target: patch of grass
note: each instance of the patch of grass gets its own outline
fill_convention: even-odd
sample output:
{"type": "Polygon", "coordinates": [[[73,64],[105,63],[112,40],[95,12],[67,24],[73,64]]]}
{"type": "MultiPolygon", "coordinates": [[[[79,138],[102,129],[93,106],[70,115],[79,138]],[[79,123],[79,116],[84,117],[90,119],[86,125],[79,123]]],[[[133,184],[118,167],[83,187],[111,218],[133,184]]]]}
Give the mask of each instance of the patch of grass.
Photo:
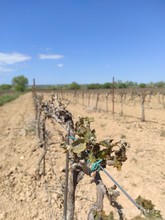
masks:
{"type": "Polygon", "coordinates": [[[16,97],[17,99],[20,94],[19,93],[15,93],[13,94],[4,94],[1,96],[0,97],[0,106],[1,106],[7,103],[16,99],[16,97]]]}

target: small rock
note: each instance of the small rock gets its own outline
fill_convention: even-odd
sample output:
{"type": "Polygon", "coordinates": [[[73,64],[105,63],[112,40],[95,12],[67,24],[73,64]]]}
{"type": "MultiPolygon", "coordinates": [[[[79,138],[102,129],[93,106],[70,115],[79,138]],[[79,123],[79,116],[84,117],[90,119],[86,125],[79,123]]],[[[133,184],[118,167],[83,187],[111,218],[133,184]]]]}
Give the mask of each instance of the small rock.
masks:
{"type": "Polygon", "coordinates": [[[6,157],[5,156],[1,159],[4,161],[6,161],[6,157]]]}
{"type": "Polygon", "coordinates": [[[25,196],[22,192],[19,197],[19,201],[22,201],[26,200],[25,196]]]}
{"type": "Polygon", "coordinates": [[[27,133],[25,129],[21,129],[19,133],[19,137],[20,136],[26,137],[26,133],[27,133]]]}
{"type": "Polygon", "coordinates": [[[61,171],[59,172],[65,172],[65,167],[63,166],[61,166],[59,170],[61,171]]]}
{"type": "Polygon", "coordinates": [[[0,213],[0,220],[4,220],[6,218],[7,214],[6,212],[2,212],[4,213],[0,213]]]}
{"type": "Polygon", "coordinates": [[[16,167],[11,167],[13,168],[10,168],[9,172],[5,175],[8,176],[9,176],[14,173],[14,172],[17,168],[16,167]]]}
{"type": "Polygon", "coordinates": [[[48,202],[48,196],[44,196],[42,199],[43,202],[48,202]]]}
{"type": "Polygon", "coordinates": [[[31,215],[31,217],[32,219],[37,217],[38,216],[38,212],[36,211],[34,211],[31,215]]]}
{"type": "Polygon", "coordinates": [[[20,159],[23,160],[24,158],[24,156],[21,156],[20,159]]]}
{"type": "Polygon", "coordinates": [[[27,197],[31,197],[32,196],[32,192],[31,191],[27,191],[26,194],[27,197]]]}

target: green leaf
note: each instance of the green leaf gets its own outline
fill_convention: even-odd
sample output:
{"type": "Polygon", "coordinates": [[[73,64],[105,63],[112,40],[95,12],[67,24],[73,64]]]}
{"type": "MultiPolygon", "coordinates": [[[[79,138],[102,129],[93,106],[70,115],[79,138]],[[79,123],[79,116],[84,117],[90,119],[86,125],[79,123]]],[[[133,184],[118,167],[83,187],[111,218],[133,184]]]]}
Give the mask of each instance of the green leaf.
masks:
{"type": "Polygon", "coordinates": [[[82,152],[86,150],[86,143],[81,143],[75,147],[72,147],[72,152],[76,153],[76,154],[80,155],[81,153],[82,152]]]}
{"type": "Polygon", "coordinates": [[[96,160],[95,156],[92,154],[94,153],[90,153],[88,159],[90,162],[90,163],[94,163],[96,160]]]}
{"type": "Polygon", "coordinates": [[[98,159],[106,159],[106,158],[108,151],[109,150],[105,149],[104,150],[100,150],[100,151],[96,153],[98,154],[96,154],[98,159]]]}
{"type": "Polygon", "coordinates": [[[113,140],[114,139],[109,139],[101,141],[98,143],[103,146],[108,148],[112,148],[112,146],[110,145],[113,140]]]}
{"type": "Polygon", "coordinates": [[[73,146],[71,147],[77,147],[79,145],[86,142],[85,141],[83,138],[79,138],[77,139],[74,141],[73,141],[71,145],[73,146]]]}
{"type": "Polygon", "coordinates": [[[151,200],[144,199],[143,197],[139,196],[136,198],[136,202],[143,207],[146,211],[145,215],[147,216],[145,217],[148,217],[152,219],[158,219],[156,218],[160,219],[164,219],[163,218],[160,211],[159,210],[155,210],[154,208],[155,206],[152,202],[151,200]]]}
{"type": "Polygon", "coordinates": [[[122,163],[120,161],[119,162],[115,156],[114,161],[114,167],[116,167],[118,171],[120,171],[122,166],[122,163]]]}

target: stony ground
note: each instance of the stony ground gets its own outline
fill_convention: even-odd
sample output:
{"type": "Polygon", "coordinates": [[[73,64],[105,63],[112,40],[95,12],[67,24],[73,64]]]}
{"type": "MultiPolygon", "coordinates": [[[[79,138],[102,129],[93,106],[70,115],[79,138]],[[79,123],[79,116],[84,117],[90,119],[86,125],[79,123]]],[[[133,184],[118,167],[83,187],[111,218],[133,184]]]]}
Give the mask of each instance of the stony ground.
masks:
{"type": "MultiPolygon", "coordinates": [[[[63,151],[59,146],[60,138],[58,133],[61,128],[51,123],[47,124],[50,140],[53,144],[49,146],[46,158],[46,176],[37,181],[35,173],[39,157],[42,153],[42,149],[38,147],[38,140],[35,133],[34,107],[31,92],[20,97],[16,100],[1,107],[0,108],[0,219],[13,220],[28,220],[32,219],[41,220],[60,220],[63,212],[63,191],[65,159],[65,155],[63,151]]],[[[73,114],[75,121],[79,115],[94,117],[95,121],[92,126],[95,128],[99,140],[108,137],[113,137],[116,141],[123,137],[132,145],[128,152],[128,159],[123,166],[120,172],[112,168],[107,169],[113,176],[129,193],[134,199],[139,195],[152,200],[156,209],[161,210],[162,215],[165,217],[165,155],[164,147],[165,143],[165,132],[164,111],[156,112],[152,120],[142,123],[138,118],[126,116],[122,117],[116,114],[113,118],[110,113],[99,112],[95,112],[91,109],[86,108],[77,104],[71,105],[68,108],[73,114]]],[[[78,186],[76,194],[76,212],[75,219],[80,220],[85,220],[90,206],[95,200],[95,186],[91,181],[90,177],[85,176],[78,186]]],[[[126,219],[130,219],[138,214],[138,212],[122,193],[118,201],[123,205],[126,219]]],[[[112,182],[102,173],[102,178],[107,186],[113,186],[112,182]]],[[[105,199],[104,205],[106,212],[113,211],[113,208],[109,206],[108,201],[105,199]]]]}

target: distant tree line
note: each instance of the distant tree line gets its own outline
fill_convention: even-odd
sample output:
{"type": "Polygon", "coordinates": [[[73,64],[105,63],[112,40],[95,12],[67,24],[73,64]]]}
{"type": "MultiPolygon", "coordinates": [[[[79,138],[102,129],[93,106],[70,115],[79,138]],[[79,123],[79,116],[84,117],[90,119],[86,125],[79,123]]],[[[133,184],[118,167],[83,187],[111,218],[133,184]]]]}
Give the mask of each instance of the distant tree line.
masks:
{"type": "Polygon", "coordinates": [[[76,82],[72,82],[71,84],[63,85],[52,86],[52,89],[68,89],[73,90],[86,89],[90,90],[95,89],[109,89],[116,88],[120,89],[125,88],[142,88],[153,87],[160,88],[165,87],[165,81],[161,81],[154,83],[152,82],[148,84],[143,83],[139,83],[139,84],[135,82],[130,81],[122,82],[120,79],[118,82],[117,80],[114,84],[111,82],[107,82],[102,84],[98,83],[84,84],[79,84],[76,82]]]}
{"type": "MultiPolygon", "coordinates": [[[[84,84],[79,84],[76,82],[75,81],[69,84],[57,85],[37,85],[37,89],[46,90],[70,90],[76,90],[85,89],[89,90],[100,89],[110,89],[115,88],[119,89],[128,88],[145,88],[149,87],[162,88],[164,87],[165,89],[165,81],[161,81],[153,83],[153,82],[147,84],[143,83],[139,83],[131,81],[126,81],[124,82],[120,80],[113,82],[106,82],[102,84],[98,83],[84,84]]],[[[14,91],[23,92],[27,90],[31,89],[31,86],[28,87],[28,80],[25,76],[21,75],[13,78],[11,84],[4,84],[0,85],[0,92],[10,91],[14,91]]]]}
{"type": "Polygon", "coordinates": [[[0,92],[7,92],[11,91],[15,92],[13,91],[20,92],[25,92],[27,88],[28,84],[28,80],[25,76],[21,75],[19,76],[17,76],[12,79],[12,83],[10,84],[4,84],[0,85],[0,92]]]}

